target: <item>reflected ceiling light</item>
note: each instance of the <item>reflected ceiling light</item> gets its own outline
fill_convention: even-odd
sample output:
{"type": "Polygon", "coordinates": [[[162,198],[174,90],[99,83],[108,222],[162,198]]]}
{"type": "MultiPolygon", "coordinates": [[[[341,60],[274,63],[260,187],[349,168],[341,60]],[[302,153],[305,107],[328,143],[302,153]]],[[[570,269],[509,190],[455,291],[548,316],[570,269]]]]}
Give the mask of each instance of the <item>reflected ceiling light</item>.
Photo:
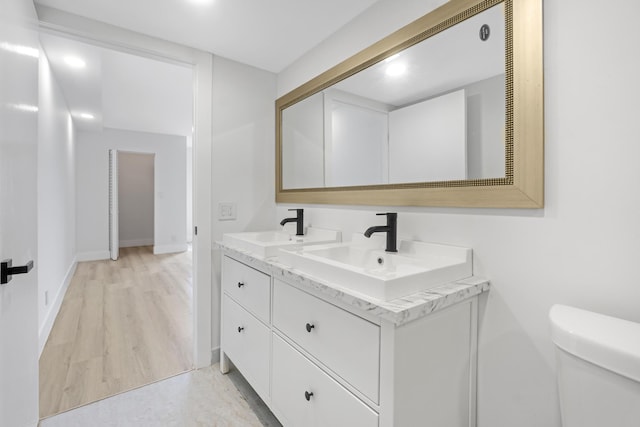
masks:
{"type": "Polygon", "coordinates": [[[386,75],[392,77],[396,77],[405,74],[407,69],[406,65],[403,63],[396,62],[389,64],[386,69],[386,75]]]}
{"type": "Polygon", "coordinates": [[[210,4],[213,3],[214,0],[188,0],[189,3],[204,5],[210,4]]]}
{"type": "Polygon", "coordinates": [[[88,113],[80,113],[79,116],[80,118],[88,120],[92,120],[96,117],[92,114],[88,113]]]}
{"type": "Polygon", "coordinates": [[[39,50],[35,48],[21,45],[17,45],[6,42],[0,43],[0,48],[4,50],[22,55],[29,56],[35,58],[39,58],[39,50]]]}
{"type": "Polygon", "coordinates": [[[385,63],[388,63],[396,59],[400,56],[400,52],[389,57],[384,60],[385,63]]]}
{"type": "Polygon", "coordinates": [[[78,57],[74,56],[67,56],[65,57],[64,58],[64,62],[68,65],[73,68],[79,68],[77,69],[83,68],[86,66],[86,62],[82,59],[78,57]]]}

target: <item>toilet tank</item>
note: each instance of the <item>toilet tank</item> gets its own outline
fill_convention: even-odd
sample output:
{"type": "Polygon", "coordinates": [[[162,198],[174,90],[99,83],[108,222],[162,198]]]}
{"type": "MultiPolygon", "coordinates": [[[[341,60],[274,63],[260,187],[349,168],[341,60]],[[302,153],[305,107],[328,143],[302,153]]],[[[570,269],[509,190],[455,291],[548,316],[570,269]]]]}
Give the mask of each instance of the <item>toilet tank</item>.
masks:
{"type": "Polygon", "coordinates": [[[563,427],[636,427],[640,426],[640,324],[562,305],[555,305],[550,309],[551,335],[556,348],[557,376],[563,427]]]}

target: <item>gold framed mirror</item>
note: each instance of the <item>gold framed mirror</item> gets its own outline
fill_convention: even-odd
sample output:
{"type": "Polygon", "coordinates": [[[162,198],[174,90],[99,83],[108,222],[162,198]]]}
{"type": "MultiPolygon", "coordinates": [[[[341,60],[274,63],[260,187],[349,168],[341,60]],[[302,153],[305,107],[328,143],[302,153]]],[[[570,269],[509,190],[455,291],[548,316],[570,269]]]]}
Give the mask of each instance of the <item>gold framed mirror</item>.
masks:
{"type": "Polygon", "coordinates": [[[543,208],[544,177],[543,138],[542,0],[451,0],[445,4],[276,100],[276,203],[340,204],[357,205],[543,208]],[[401,68],[410,69],[417,78],[402,85],[382,83],[390,75],[388,62],[398,62],[398,58],[421,58],[419,65],[412,59],[401,68]]]}

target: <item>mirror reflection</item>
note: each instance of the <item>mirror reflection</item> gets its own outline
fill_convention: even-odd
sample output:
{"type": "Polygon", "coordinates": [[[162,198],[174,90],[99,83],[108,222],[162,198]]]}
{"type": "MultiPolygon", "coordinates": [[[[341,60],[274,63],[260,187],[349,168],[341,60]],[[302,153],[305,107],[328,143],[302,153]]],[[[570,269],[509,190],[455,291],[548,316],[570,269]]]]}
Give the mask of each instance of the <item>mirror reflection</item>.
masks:
{"type": "Polygon", "coordinates": [[[505,17],[503,4],[498,4],[358,73],[306,98],[282,111],[282,189],[291,189],[378,185],[505,177],[505,17]]]}

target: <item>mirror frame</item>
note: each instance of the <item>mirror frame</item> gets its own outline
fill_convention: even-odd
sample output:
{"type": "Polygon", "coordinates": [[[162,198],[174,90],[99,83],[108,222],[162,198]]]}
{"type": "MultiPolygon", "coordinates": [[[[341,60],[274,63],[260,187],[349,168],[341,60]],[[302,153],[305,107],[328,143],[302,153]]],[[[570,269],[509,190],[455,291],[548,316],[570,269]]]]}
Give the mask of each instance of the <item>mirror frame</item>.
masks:
{"type": "Polygon", "coordinates": [[[276,203],[356,205],[520,208],[542,208],[544,204],[544,130],[542,0],[452,0],[351,57],[276,100],[276,203]],[[282,187],[281,133],[282,113],[284,109],[370,66],[495,5],[505,2],[506,30],[506,85],[505,178],[498,178],[365,186],[286,189],[282,187]]]}

